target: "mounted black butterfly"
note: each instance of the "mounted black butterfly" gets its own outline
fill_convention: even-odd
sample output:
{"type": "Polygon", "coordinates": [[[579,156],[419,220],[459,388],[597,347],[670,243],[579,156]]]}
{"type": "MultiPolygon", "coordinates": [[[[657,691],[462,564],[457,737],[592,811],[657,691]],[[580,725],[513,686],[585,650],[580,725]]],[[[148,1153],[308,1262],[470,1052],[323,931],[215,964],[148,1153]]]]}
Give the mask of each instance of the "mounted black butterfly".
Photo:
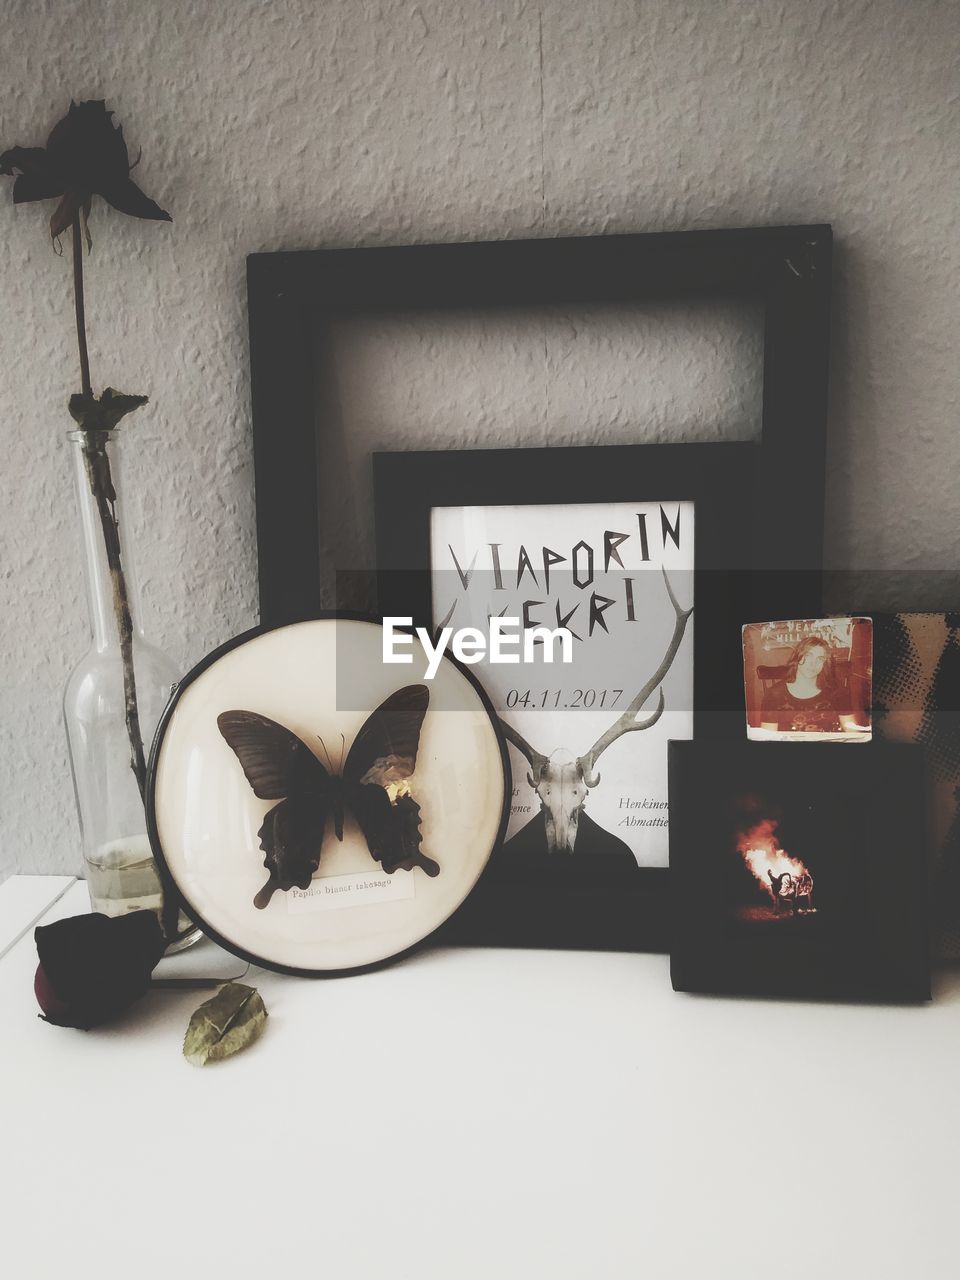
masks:
{"type": "Polygon", "coordinates": [[[370,852],[388,874],[418,866],[430,877],[439,874],[439,864],[421,852],[420,807],[410,794],[397,793],[393,799],[388,790],[414,773],[422,725],[429,701],[429,691],[425,685],[408,685],[388,697],[365,721],[349,751],[340,776],[331,768],[329,772],[303,741],[289,729],[258,713],[240,710],[225,711],[217,717],[218,729],[237,757],[256,797],[281,801],[267,812],[258,833],[269,878],[253,900],[257,909],[266,907],[276,889],[307,888],[319,865],[327,821],[331,813],[337,838],[342,841],[345,810],[356,819],[370,852]]]}

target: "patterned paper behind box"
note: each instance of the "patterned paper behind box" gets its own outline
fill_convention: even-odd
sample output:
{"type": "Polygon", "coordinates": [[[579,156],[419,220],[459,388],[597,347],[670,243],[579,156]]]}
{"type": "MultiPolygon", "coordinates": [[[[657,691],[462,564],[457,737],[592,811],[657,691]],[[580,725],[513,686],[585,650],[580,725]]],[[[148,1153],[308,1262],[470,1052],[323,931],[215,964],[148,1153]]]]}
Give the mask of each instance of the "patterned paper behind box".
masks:
{"type": "Polygon", "coordinates": [[[942,958],[960,962],[960,613],[906,613],[874,616],[874,724],[878,736],[893,741],[919,742],[926,748],[927,769],[929,853],[934,879],[932,906],[937,950],[942,958]]]}

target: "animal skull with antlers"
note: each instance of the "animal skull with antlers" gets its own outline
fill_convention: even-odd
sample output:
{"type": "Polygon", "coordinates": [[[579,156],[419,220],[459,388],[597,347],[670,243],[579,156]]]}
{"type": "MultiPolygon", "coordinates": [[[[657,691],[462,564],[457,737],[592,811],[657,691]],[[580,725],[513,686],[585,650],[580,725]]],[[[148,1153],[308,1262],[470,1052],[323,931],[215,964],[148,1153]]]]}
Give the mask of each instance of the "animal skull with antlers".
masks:
{"type": "Polygon", "coordinates": [[[600,774],[595,770],[599,757],[611,744],[624,734],[648,729],[658,721],[666,707],[661,685],[677,654],[693,609],[682,610],[675,596],[665,570],[663,570],[664,583],[675,612],[674,632],[661,663],[620,717],[610,726],[584,755],[575,758],[567,749],[560,748],[548,756],[537,751],[510,725],[501,720],[505,736],[525,757],[529,764],[528,781],[539,797],[544,818],[548,851],[574,853],[580,818],[589,790],[600,783],[600,774]],[[659,691],[657,706],[651,714],[642,719],[636,718],[655,689],[659,691]]]}

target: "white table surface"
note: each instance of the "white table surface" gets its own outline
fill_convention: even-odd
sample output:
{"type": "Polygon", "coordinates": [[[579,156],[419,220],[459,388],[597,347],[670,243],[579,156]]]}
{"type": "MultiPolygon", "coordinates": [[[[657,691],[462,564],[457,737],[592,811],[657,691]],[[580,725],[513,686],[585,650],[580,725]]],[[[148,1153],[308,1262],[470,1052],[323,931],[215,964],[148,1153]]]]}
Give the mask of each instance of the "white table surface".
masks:
{"type": "Polygon", "coordinates": [[[183,1030],[203,991],[153,991],[117,1025],[87,1033],[49,1026],[36,1017],[32,928],[38,901],[49,890],[47,921],[87,908],[83,883],[66,890],[47,880],[0,886],[0,945],[28,929],[0,960],[0,1270],[9,1277],[314,1277],[336,1280],[595,1277],[954,1280],[960,1272],[960,974],[938,974],[934,1004],[916,1008],[853,1007],[697,997],[672,993],[666,956],[469,949],[430,950],[377,973],[320,982],[252,972],[271,1014],[264,1038],[247,1053],[217,1066],[195,1069],[180,1056],[183,1030]],[[24,906],[18,927],[1,905],[16,896],[24,906]]]}

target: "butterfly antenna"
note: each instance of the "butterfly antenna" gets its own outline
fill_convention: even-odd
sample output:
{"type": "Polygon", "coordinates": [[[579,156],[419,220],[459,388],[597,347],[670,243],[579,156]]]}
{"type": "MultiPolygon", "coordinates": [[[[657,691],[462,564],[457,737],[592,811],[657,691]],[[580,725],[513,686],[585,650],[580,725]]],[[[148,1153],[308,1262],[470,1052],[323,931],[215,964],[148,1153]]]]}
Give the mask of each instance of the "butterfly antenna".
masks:
{"type": "Polygon", "coordinates": [[[341,731],[341,755],[338,769],[338,773],[342,775],[344,755],[345,753],[345,736],[341,731]]]}
{"type": "Polygon", "coordinates": [[[318,735],[316,735],[326,758],[329,771],[332,773],[333,769],[329,754],[322,738],[318,735]]]}

